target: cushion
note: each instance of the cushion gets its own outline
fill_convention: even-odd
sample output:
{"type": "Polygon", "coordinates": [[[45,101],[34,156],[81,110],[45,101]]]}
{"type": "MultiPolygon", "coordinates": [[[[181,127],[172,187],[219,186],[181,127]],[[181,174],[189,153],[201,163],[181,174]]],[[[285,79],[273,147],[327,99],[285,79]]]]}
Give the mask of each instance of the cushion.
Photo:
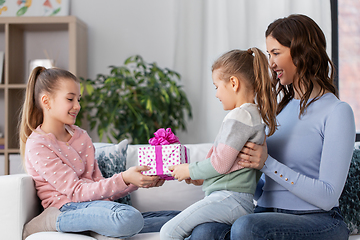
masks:
{"type": "Polygon", "coordinates": [[[349,229],[351,234],[356,234],[360,232],[360,178],[360,149],[354,149],[353,155],[348,175],[343,191],[339,200],[339,204],[344,220],[347,225],[349,229]]]}
{"type": "MultiPolygon", "coordinates": [[[[126,139],[117,144],[101,143],[94,143],[95,149],[95,158],[97,159],[99,167],[103,177],[108,178],[118,173],[122,172],[126,170],[126,161],[128,144],[128,140],[126,139]]],[[[130,195],[125,196],[114,201],[121,203],[131,205],[130,195]]]]}

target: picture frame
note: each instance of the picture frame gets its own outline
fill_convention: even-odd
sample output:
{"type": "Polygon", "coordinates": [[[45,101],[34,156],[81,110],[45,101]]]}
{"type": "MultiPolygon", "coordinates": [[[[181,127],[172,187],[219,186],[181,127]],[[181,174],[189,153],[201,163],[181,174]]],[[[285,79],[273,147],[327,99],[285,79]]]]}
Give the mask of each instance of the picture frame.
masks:
{"type": "Polygon", "coordinates": [[[0,51],[0,84],[4,83],[3,82],[4,76],[4,70],[3,72],[4,66],[4,61],[5,53],[2,51],[0,51]]]}
{"type": "Polygon", "coordinates": [[[0,17],[2,16],[6,17],[13,16],[19,16],[17,17],[26,16],[65,16],[69,15],[69,8],[70,0],[36,0],[30,1],[32,0],[17,0],[19,1],[11,0],[0,1],[0,2],[4,2],[0,6],[0,17]]]}

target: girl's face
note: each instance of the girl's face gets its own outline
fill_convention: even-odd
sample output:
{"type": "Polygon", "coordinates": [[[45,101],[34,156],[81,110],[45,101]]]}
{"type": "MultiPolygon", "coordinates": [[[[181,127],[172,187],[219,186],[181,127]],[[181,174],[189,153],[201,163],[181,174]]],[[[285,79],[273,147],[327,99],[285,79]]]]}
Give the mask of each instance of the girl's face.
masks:
{"type": "Polygon", "coordinates": [[[72,79],[64,79],[66,80],[61,80],[59,88],[55,93],[50,99],[50,110],[49,108],[50,115],[53,121],[56,121],[62,124],[66,124],[70,125],[74,124],[78,113],[80,110],[80,106],[79,102],[81,97],[80,90],[80,84],[72,79]]]}
{"type": "Polygon", "coordinates": [[[266,45],[267,51],[269,55],[269,62],[271,69],[277,73],[277,77],[282,85],[288,85],[294,82],[296,75],[296,67],[293,62],[290,52],[290,48],[284,46],[279,43],[276,39],[269,35],[266,39],[266,45]]]}
{"type": "Polygon", "coordinates": [[[221,73],[220,69],[217,69],[212,72],[213,84],[215,85],[216,91],[216,96],[220,101],[222,103],[224,111],[225,110],[231,110],[235,108],[236,107],[236,103],[234,93],[231,82],[227,80],[223,80],[219,77],[221,77],[221,73]]]}

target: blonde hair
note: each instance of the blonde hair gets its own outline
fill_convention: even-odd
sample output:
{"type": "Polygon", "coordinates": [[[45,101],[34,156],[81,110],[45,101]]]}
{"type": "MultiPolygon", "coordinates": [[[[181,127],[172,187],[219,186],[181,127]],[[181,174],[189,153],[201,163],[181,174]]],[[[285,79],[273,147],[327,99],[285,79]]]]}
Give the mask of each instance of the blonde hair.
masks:
{"type": "Polygon", "coordinates": [[[254,92],[255,94],[255,99],[260,111],[261,116],[264,122],[269,127],[268,136],[271,136],[275,131],[277,127],[276,116],[277,105],[275,87],[270,76],[268,60],[264,53],[256,47],[250,48],[246,51],[238,50],[232,50],[224,54],[216,60],[212,66],[212,71],[219,69],[223,73],[224,80],[228,79],[232,76],[245,80],[254,92]]]}
{"type": "Polygon", "coordinates": [[[20,118],[20,129],[19,133],[20,149],[20,153],[24,161],[25,146],[27,140],[30,135],[43,121],[43,110],[41,104],[41,93],[47,93],[51,95],[55,95],[56,91],[59,90],[59,82],[65,79],[71,79],[79,83],[79,79],[71,73],[65,70],[57,68],[53,68],[47,69],[43,67],[35,67],[32,71],[29,77],[26,90],[24,103],[22,107],[22,112],[20,118]]]}

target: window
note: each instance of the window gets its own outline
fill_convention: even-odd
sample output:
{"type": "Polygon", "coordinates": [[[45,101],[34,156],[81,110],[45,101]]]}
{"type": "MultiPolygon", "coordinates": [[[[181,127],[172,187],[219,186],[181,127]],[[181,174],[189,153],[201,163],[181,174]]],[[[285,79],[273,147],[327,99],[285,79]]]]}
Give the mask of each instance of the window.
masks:
{"type": "Polygon", "coordinates": [[[357,137],[357,141],[360,141],[360,20],[360,1],[348,0],[338,0],[338,13],[339,55],[339,69],[338,73],[339,79],[339,96],[342,101],[349,103],[353,110],[355,118],[357,137]]]}

